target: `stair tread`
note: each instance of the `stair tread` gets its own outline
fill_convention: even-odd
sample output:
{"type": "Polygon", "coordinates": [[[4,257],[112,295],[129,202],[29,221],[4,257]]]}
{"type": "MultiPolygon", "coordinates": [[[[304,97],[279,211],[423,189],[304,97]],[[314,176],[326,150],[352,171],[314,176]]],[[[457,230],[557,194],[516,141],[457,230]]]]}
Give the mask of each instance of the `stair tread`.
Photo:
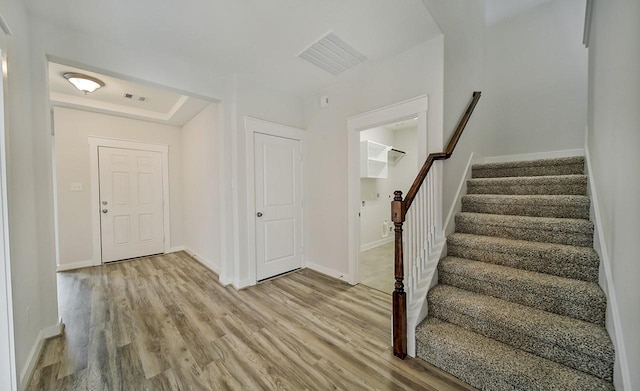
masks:
{"type": "Polygon", "coordinates": [[[447,237],[447,241],[462,245],[473,246],[484,246],[496,251],[507,248],[516,254],[529,255],[534,255],[544,257],[556,255],[568,262],[573,262],[582,264],[586,266],[597,266],[600,262],[597,254],[594,249],[590,247],[574,246],[556,243],[536,242],[525,240],[512,239],[470,234],[459,232],[455,232],[447,237]]]}
{"type": "Polygon", "coordinates": [[[484,225],[543,230],[565,232],[593,233],[593,224],[590,220],[584,219],[561,218],[545,217],[537,217],[513,215],[502,215],[482,213],[465,212],[461,212],[456,215],[456,219],[462,219],[468,222],[481,224],[484,225]]]}
{"type": "Polygon", "coordinates": [[[462,197],[462,211],[467,212],[491,214],[541,217],[564,218],[588,219],[590,202],[588,196],[576,195],[513,195],[491,194],[470,194],[462,197]]]}
{"type": "Polygon", "coordinates": [[[494,204],[522,204],[539,206],[542,205],[580,206],[584,206],[589,207],[590,202],[588,196],[578,195],[512,195],[490,194],[470,194],[462,197],[462,204],[472,202],[494,204]]]}
{"type": "Polygon", "coordinates": [[[584,156],[576,156],[574,157],[552,158],[544,159],[524,160],[505,162],[479,163],[472,165],[472,169],[485,169],[508,168],[533,167],[538,167],[553,166],[573,164],[584,164],[584,156]]]}
{"type": "Polygon", "coordinates": [[[542,242],[537,242],[522,240],[455,232],[447,237],[447,243],[468,247],[482,247],[497,253],[502,252],[525,256],[544,258],[558,258],[565,262],[569,262],[585,266],[598,267],[599,263],[599,257],[593,248],[552,243],[542,242]]]}
{"type": "Polygon", "coordinates": [[[472,167],[472,178],[503,177],[540,176],[561,175],[580,174],[584,173],[584,157],[572,157],[570,158],[540,159],[536,160],[519,161],[495,163],[490,163],[474,164],[472,167]]]}
{"type": "Polygon", "coordinates": [[[554,275],[533,272],[461,258],[447,257],[438,264],[438,279],[440,283],[508,300],[517,303],[582,320],[604,325],[606,308],[606,298],[600,287],[596,283],[559,277],[554,275]]]}
{"type": "Polygon", "coordinates": [[[602,326],[511,302],[497,298],[476,293],[446,285],[437,285],[429,292],[430,302],[446,306],[448,310],[452,310],[472,317],[482,322],[491,322],[514,332],[519,333],[538,340],[612,363],[615,356],[613,346],[605,328],[602,326]]]}
{"type": "Polygon", "coordinates": [[[489,281],[495,284],[532,293],[570,302],[594,305],[600,303],[606,303],[606,296],[597,283],[578,280],[524,270],[461,258],[448,256],[440,261],[439,270],[459,276],[463,276],[480,281],[489,281]]]}
{"type": "Polygon", "coordinates": [[[613,390],[613,384],[596,377],[543,358],[454,325],[428,316],[416,329],[417,349],[418,356],[449,372],[474,386],[489,389],[508,389],[547,390],[613,390]]]}
{"type": "Polygon", "coordinates": [[[532,194],[567,195],[571,194],[582,195],[587,195],[587,176],[580,174],[572,175],[521,176],[501,177],[473,178],[467,180],[467,194],[517,194],[528,195],[532,194]]]}

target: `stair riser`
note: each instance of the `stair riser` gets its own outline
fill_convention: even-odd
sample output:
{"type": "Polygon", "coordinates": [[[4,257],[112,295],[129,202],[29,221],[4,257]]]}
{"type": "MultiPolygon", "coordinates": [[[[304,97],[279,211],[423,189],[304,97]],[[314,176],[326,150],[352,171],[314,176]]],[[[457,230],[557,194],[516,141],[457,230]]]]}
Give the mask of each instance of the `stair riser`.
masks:
{"type": "Polygon", "coordinates": [[[559,175],[579,175],[584,173],[584,163],[580,164],[552,165],[536,166],[485,168],[478,168],[474,167],[472,170],[472,177],[477,178],[517,177],[544,176],[559,175]]]}
{"type": "Polygon", "coordinates": [[[531,257],[523,256],[506,252],[498,252],[494,250],[484,249],[477,247],[469,247],[448,243],[447,246],[447,255],[485,262],[519,269],[548,274],[591,282],[598,282],[599,271],[597,266],[588,266],[568,262],[562,258],[558,259],[531,257]]]}
{"type": "Polygon", "coordinates": [[[466,221],[460,221],[456,217],[456,232],[513,239],[570,245],[576,246],[591,247],[593,244],[593,232],[586,233],[580,232],[572,232],[549,230],[539,229],[534,225],[529,228],[523,228],[495,225],[489,225],[466,221]]]}
{"type": "Polygon", "coordinates": [[[510,195],[586,195],[586,184],[581,183],[560,185],[553,184],[527,185],[508,185],[492,184],[490,185],[467,182],[467,194],[487,194],[510,195]]]}
{"type": "Polygon", "coordinates": [[[568,347],[562,346],[530,336],[518,331],[507,328],[502,325],[485,318],[478,318],[451,310],[451,305],[445,305],[429,299],[429,315],[456,325],[493,339],[545,358],[598,377],[608,381],[612,381],[613,371],[612,363],[608,364],[600,359],[572,349],[568,347]]]}
{"type": "Polygon", "coordinates": [[[444,284],[510,301],[516,303],[554,313],[597,324],[604,325],[605,321],[606,302],[600,302],[593,300],[582,302],[573,300],[569,297],[558,297],[546,295],[542,292],[538,291],[532,291],[530,288],[519,286],[515,283],[503,285],[492,281],[480,280],[466,276],[449,273],[439,268],[438,273],[439,283],[444,284]]]}
{"type": "Polygon", "coordinates": [[[487,203],[483,203],[472,201],[465,201],[463,197],[462,208],[462,212],[484,213],[506,215],[514,215],[536,217],[571,218],[578,219],[589,219],[589,206],[580,205],[578,206],[554,205],[535,205],[487,203]]]}

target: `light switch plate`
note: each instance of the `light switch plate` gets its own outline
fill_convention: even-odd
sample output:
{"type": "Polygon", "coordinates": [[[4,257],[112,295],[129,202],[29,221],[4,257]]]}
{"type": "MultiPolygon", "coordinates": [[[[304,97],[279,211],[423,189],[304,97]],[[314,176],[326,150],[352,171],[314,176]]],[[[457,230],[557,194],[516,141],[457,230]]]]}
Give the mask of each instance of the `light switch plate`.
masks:
{"type": "Polygon", "coordinates": [[[83,190],[83,186],[82,183],[71,183],[70,188],[71,191],[81,191],[83,190]]]}

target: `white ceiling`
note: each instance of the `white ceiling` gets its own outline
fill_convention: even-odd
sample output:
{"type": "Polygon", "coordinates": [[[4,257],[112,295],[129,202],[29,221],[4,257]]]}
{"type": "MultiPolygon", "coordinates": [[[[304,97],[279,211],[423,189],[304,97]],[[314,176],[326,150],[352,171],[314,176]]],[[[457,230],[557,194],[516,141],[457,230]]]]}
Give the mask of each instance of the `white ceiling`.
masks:
{"type": "Polygon", "coordinates": [[[211,102],[198,99],[165,89],[125,80],[106,75],[56,63],[49,61],[49,76],[50,98],[53,105],[84,109],[109,114],[114,114],[126,117],[180,126],[185,124],[211,102]],[[105,86],[87,95],[79,91],[62,76],[67,72],[77,72],[98,78],[104,82],[105,86]],[[125,93],[133,94],[134,99],[128,99],[124,97],[125,93]],[[146,97],[145,101],[141,102],[138,97],[146,97]]]}
{"type": "Polygon", "coordinates": [[[132,0],[59,0],[53,1],[25,0],[30,12],[44,19],[78,32],[95,35],[115,42],[125,47],[167,51],[188,61],[202,62],[218,71],[240,74],[277,89],[299,95],[313,93],[335,82],[336,77],[296,57],[305,48],[331,30],[372,61],[396,55],[416,45],[440,35],[440,31],[421,0],[186,0],[180,1],[132,0]]]}
{"type": "Polygon", "coordinates": [[[518,15],[536,7],[551,0],[485,0],[485,19],[487,25],[491,25],[518,15]]]}

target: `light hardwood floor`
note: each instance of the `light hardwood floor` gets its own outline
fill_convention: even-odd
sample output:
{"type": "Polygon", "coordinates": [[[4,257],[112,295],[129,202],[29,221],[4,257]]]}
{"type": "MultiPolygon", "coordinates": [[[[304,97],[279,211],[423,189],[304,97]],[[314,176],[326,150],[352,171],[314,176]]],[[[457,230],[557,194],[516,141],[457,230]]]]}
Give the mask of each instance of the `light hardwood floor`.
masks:
{"type": "Polygon", "coordinates": [[[390,348],[390,296],[362,286],[352,286],[306,269],[239,291],[219,285],[217,276],[184,253],[170,254],[58,274],[60,310],[66,326],[65,335],[46,341],[40,360],[27,389],[34,390],[236,390],[326,390],[395,389],[418,390],[473,390],[458,380],[420,360],[394,358],[390,348]]]}
{"type": "Polygon", "coordinates": [[[360,284],[388,294],[392,294],[394,287],[394,281],[393,277],[394,273],[394,243],[392,242],[367,250],[360,252],[359,264],[360,284]]]}

